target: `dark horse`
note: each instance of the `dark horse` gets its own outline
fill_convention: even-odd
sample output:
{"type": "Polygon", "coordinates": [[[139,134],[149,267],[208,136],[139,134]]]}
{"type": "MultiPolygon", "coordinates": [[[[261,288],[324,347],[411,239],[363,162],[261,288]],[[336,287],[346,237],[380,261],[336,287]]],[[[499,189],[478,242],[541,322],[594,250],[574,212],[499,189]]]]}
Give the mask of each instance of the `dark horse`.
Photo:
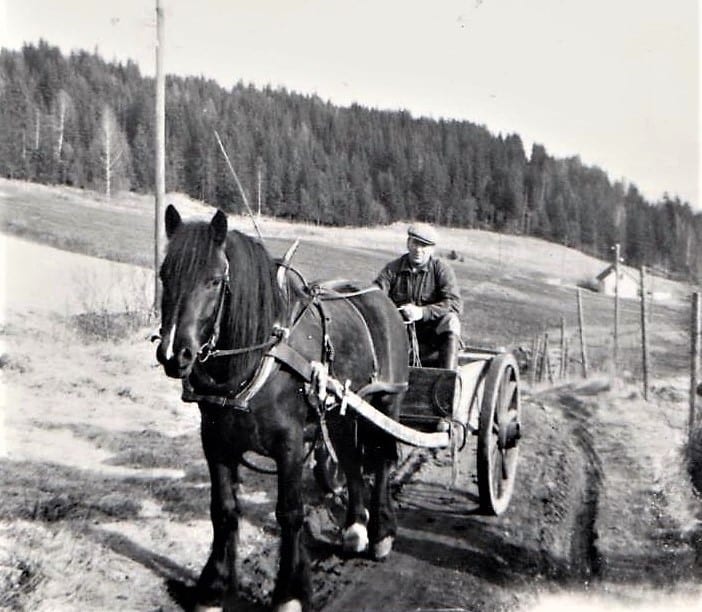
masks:
{"type": "Polygon", "coordinates": [[[308,557],[302,540],[303,512],[301,481],[305,456],[303,436],[306,424],[315,419],[331,441],[347,478],[348,508],[341,542],[346,552],[361,553],[368,550],[376,560],[389,555],[396,530],[396,519],[389,492],[389,470],[396,457],[396,441],[385,433],[343,411],[337,398],[325,398],[324,371],[348,385],[385,414],[397,418],[408,375],[406,330],[392,302],[379,290],[361,290],[350,285],[307,285],[299,274],[270,258],[262,244],[237,231],[228,231],[226,216],[219,210],[209,222],[183,222],[173,206],[167,208],[165,218],[168,248],[160,273],[163,286],[161,340],[156,355],[168,376],[183,379],[183,400],[198,402],[201,413],[201,438],[211,478],[211,517],[214,535],[211,554],[196,584],[198,606],[229,606],[236,598],[235,564],[239,509],[237,497],[238,467],[246,450],[273,458],[276,462],[278,489],[276,516],[281,528],[280,563],[272,601],[277,610],[296,610],[310,605],[311,589],[308,557]],[[363,470],[374,476],[368,512],[364,499],[363,470]]]}

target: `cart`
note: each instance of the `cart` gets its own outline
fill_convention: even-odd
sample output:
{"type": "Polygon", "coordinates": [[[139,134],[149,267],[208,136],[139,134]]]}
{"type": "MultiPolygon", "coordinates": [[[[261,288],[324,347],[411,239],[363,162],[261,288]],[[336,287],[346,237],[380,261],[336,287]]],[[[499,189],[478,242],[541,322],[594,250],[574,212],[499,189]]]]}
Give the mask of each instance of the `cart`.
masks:
{"type": "MultiPolygon", "coordinates": [[[[469,348],[459,352],[457,369],[410,367],[409,387],[404,397],[399,422],[389,418],[333,378],[327,382],[329,389],[336,394],[344,410],[350,408],[403,443],[416,447],[433,448],[450,448],[452,461],[452,484],[456,485],[471,437],[477,437],[477,476],[481,511],[498,516],[507,509],[512,495],[516,475],[521,427],[521,409],[518,364],[513,354],[507,351],[478,348],[469,348]]],[[[319,485],[326,491],[336,491],[343,486],[343,477],[323,444],[316,447],[314,474],[319,485]]]]}

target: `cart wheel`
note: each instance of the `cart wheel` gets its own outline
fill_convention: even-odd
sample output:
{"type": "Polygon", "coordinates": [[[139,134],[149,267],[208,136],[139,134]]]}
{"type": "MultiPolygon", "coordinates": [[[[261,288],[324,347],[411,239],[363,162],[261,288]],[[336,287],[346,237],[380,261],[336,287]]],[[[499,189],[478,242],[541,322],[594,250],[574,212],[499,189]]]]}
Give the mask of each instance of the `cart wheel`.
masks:
{"type": "Polygon", "coordinates": [[[479,420],[477,458],[478,485],[481,508],[484,512],[495,515],[500,515],[507,509],[513,492],[518,458],[518,444],[521,434],[521,414],[518,365],[512,354],[504,353],[497,356],[491,361],[486,378],[479,420]]]}
{"type": "Polygon", "coordinates": [[[316,445],[314,451],[315,464],[313,468],[313,474],[317,484],[324,493],[331,493],[338,494],[346,487],[346,479],[343,471],[338,464],[329,453],[325,444],[322,442],[316,445]]]}

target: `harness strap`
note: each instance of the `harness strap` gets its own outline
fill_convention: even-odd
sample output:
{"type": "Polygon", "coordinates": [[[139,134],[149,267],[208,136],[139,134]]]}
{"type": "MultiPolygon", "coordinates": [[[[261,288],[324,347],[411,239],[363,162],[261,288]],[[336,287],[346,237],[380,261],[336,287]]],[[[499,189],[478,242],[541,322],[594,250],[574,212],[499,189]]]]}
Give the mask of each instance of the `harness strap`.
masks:
{"type": "Polygon", "coordinates": [[[203,401],[225,408],[231,408],[246,413],[250,412],[248,405],[237,396],[200,394],[196,393],[188,380],[184,379],[182,385],[182,393],[181,398],[183,402],[198,402],[203,401]]]}
{"type": "MultiPolygon", "coordinates": [[[[271,356],[291,369],[307,382],[311,381],[313,377],[313,367],[311,362],[309,361],[287,343],[280,343],[267,352],[267,356],[271,356]]],[[[408,390],[408,383],[394,383],[378,381],[374,381],[360,388],[355,394],[362,397],[381,392],[395,394],[408,390]]]]}
{"type": "Polygon", "coordinates": [[[183,381],[182,401],[187,402],[194,402],[205,401],[223,407],[228,407],[245,412],[251,412],[248,404],[251,399],[259,392],[271,374],[275,366],[276,362],[272,356],[265,355],[259,364],[253,376],[244,387],[239,390],[233,390],[227,395],[196,394],[188,379],[183,381]]]}
{"type": "Polygon", "coordinates": [[[274,358],[290,368],[295,372],[303,379],[307,382],[310,382],[312,378],[312,366],[310,361],[309,361],[287,343],[281,342],[270,349],[266,355],[274,358]]]}
{"type": "Polygon", "coordinates": [[[289,335],[289,329],[281,326],[275,326],[272,332],[272,337],[267,341],[254,345],[231,349],[208,349],[209,343],[204,346],[200,353],[199,361],[204,362],[211,357],[220,357],[237,355],[271,347],[289,335]]]}
{"type": "Polygon", "coordinates": [[[367,294],[376,291],[380,291],[380,287],[376,285],[372,285],[363,289],[342,293],[332,288],[326,287],[323,285],[317,285],[319,291],[318,296],[320,300],[326,301],[347,299],[367,294]]]}

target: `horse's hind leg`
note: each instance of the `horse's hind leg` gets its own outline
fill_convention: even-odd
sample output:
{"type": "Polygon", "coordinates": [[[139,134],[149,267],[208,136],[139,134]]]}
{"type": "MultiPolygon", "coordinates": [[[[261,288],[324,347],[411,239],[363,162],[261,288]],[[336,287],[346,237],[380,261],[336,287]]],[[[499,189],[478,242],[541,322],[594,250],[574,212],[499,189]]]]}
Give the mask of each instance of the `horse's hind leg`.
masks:
{"type": "Polygon", "coordinates": [[[329,431],[340,466],[344,472],[347,483],[348,501],[346,518],[342,535],[342,546],[346,553],[357,554],[367,550],[369,541],[367,528],[369,515],[365,507],[364,494],[365,490],[362,473],[362,458],[356,440],[355,422],[351,418],[337,415],[329,417],[329,431]]]}
{"type": "Polygon", "coordinates": [[[210,513],[213,530],[213,540],[211,554],[199,577],[196,588],[198,609],[216,608],[222,606],[227,609],[227,603],[236,599],[237,589],[237,580],[235,567],[238,535],[238,522],[240,511],[236,492],[238,486],[237,459],[232,463],[231,455],[225,458],[222,445],[214,425],[208,426],[203,418],[202,439],[211,479],[211,494],[210,513]]]}
{"type": "Polygon", "coordinates": [[[276,517],[281,528],[281,543],[279,569],[273,596],[273,604],[276,611],[295,612],[310,602],[312,589],[309,571],[309,562],[303,538],[303,527],[304,513],[302,497],[302,471],[304,458],[302,436],[301,430],[299,436],[289,435],[282,441],[276,456],[278,479],[278,496],[276,508],[276,517]]]}
{"type": "MultiPolygon", "coordinates": [[[[392,548],[397,529],[396,515],[390,492],[390,469],[397,459],[397,443],[392,437],[374,428],[366,434],[366,461],[373,471],[374,475],[374,482],[371,492],[369,535],[372,544],[371,553],[376,560],[381,560],[388,556],[392,548]]],[[[378,402],[378,407],[388,415],[388,408],[392,408],[391,413],[396,409],[396,396],[386,396],[378,402]]]]}

